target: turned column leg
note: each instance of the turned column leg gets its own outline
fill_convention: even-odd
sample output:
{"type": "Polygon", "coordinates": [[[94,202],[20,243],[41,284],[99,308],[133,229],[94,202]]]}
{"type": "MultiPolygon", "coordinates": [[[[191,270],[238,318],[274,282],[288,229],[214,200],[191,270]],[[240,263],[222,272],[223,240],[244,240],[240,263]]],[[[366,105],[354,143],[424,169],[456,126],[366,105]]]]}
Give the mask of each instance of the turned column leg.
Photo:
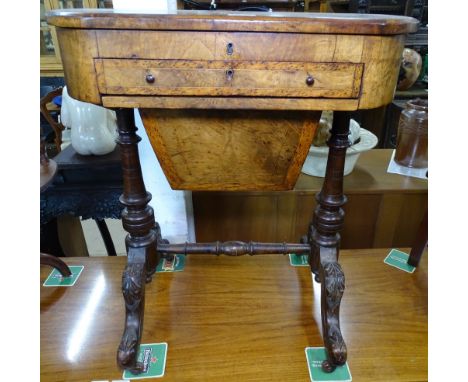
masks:
{"type": "Polygon", "coordinates": [[[311,249],[309,260],[310,267],[317,281],[321,282],[321,310],[324,345],[327,351],[328,358],[323,363],[322,368],[328,372],[333,371],[336,367],[345,363],[347,358],[347,349],[341,334],[339,319],[339,311],[341,299],[345,288],[345,281],[344,274],[338,262],[340,239],[339,232],[344,224],[344,212],[342,208],[347,200],[343,193],[343,178],[346,149],[350,145],[348,137],[349,131],[349,114],[342,112],[335,112],[331,136],[328,142],[329,152],[325,178],[321,191],[316,197],[317,204],[310,227],[308,238],[311,249]]]}
{"type": "Polygon", "coordinates": [[[117,353],[117,361],[120,367],[130,370],[134,373],[142,372],[142,365],[136,364],[143,324],[145,283],[151,281],[151,275],[155,272],[159,257],[156,247],[159,233],[159,228],[155,222],[153,210],[148,204],[151,199],[151,194],[147,192],[143,180],[138,153],[138,143],[141,139],[136,134],[133,109],[119,109],[116,111],[119,136],[118,140],[121,150],[122,167],[124,182],[123,193],[120,200],[124,207],[122,214],[122,221],[124,229],[129,233],[126,238],[127,256],[127,264],[123,273],[122,284],[122,289],[125,301],[126,315],[124,332],[117,353]]]}
{"type": "Polygon", "coordinates": [[[412,247],[411,250],[408,261],[408,264],[416,267],[418,266],[423,253],[428,241],[428,212],[427,209],[425,215],[418,229],[417,235],[412,247]]]}

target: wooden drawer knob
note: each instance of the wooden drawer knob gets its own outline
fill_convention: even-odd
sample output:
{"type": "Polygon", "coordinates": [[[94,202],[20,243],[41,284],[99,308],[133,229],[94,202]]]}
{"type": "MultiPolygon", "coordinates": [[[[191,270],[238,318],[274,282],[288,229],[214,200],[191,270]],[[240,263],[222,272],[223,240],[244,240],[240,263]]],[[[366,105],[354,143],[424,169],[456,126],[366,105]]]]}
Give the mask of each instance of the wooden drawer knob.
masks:
{"type": "Polygon", "coordinates": [[[306,79],[306,83],[308,86],[312,86],[314,83],[314,78],[310,75],[308,75],[306,79]]]}
{"type": "Polygon", "coordinates": [[[147,74],[146,77],[146,82],[149,83],[154,83],[155,81],[155,77],[151,74],[147,74]]]}

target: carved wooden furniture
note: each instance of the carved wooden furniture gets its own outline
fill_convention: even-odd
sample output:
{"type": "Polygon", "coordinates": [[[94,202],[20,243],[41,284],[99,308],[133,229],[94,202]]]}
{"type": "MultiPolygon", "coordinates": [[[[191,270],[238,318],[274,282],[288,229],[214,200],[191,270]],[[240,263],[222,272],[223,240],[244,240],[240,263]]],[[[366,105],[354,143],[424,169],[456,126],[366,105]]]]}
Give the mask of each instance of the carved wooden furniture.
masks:
{"type": "Polygon", "coordinates": [[[53,159],[58,168],[57,175],[47,190],[40,194],[40,222],[42,227],[59,216],[67,214],[84,219],[92,218],[96,223],[102,237],[108,256],[116,256],[116,251],[109,230],[104,219],[112,218],[119,219],[122,207],[119,201],[119,197],[122,193],[122,173],[119,146],[110,154],[99,156],[84,156],[77,154],[70,144],[53,159]]]}
{"type": "Polygon", "coordinates": [[[234,255],[269,253],[287,253],[308,254],[311,270],[321,282],[323,339],[329,357],[322,365],[327,372],[346,362],[347,350],[339,327],[339,307],[344,288],[344,274],[338,262],[339,232],[344,219],[343,168],[349,130],[348,111],[378,107],[392,101],[405,34],[416,30],[417,21],[410,18],[373,15],[348,15],[280,13],[266,14],[179,11],[174,14],[135,14],[111,11],[62,12],[49,13],[48,21],[56,27],[68,90],[73,98],[116,109],[124,179],[124,190],[121,200],[125,207],[122,214],[123,226],[129,233],[126,239],[128,257],[122,280],[126,311],[125,329],[117,354],[118,365],[139,374],[143,366],[136,359],[142,333],[146,282],[150,281],[160,258],[179,253],[189,254],[204,253],[234,255]],[[309,231],[299,244],[290,244],[229,242],[170,244],[163,240],[152,210],[148,205],[151,196],[145,189],[139,161],[133,108],[138,108],[152,145],[171,186],[176,189],[207,190],[285,190],[293,187],[312,141],[322,110],[335,110],[327,172],[309,231]]]}
{"type": "MultiPolygon", "coordinates": [[[[51,160],[47,157],[45,147],[45,142],[41,137],[40,150],[40,188],[41,192],[45,190],[51,183],[57,172],[57,165],[55,161],[51,160]]],[[[56,257],[49,254],[40,253],[40,265],[46,265],[51,266],[56,269],[65,277],[70,276],[71,272],[68,266],[60,259],[56,257]]]]}
{"type": "Polygon", "coordinates": [[[55,134],[54,141],[56,148],[58,154],[61,150],[62,138],[62,131],[64,130],[64,126],[58,121],[53,118],[49,109],[50,105],[55,97],[62,95],[63,87],[58,87],[60,88],[55,89],[48,93],[40,99],[40,111],[43,116],[52,128],[55,134]]]}
{"type": "MultiPolygon", "coordinates": [[[[119,150],[104,156],[82,156],[76,153],[71,144],[61,154],[62,134],[64,126],[53,118],[50,110],[53,99],[58,96],[62,95],[63,88],[59,87],[44,95],[40,100],[40,112],[52,128],[55,134],[54,141],[57,154],[47,167],[55,166],[54,170],[59,172],[46,192],[41,194],[41,225],[46,224],[61,215],[68,214],[86,219],[91,217],[96,222],[108,254],[116,257],[116,252],[105,218],[119,218],[121,207],[117,200],[122,190],[122,175],[120,163],[120,154],[119,150]]],[[[57,238],[52,245],[57,248],[61,248],[57,234],[52,233],[52,237],[57,238]]],[[[53,106],[54,111],[60,112],[60,107],[53,106]]],[[[41,230],[41,241],[45,233],[41,230]]]]}

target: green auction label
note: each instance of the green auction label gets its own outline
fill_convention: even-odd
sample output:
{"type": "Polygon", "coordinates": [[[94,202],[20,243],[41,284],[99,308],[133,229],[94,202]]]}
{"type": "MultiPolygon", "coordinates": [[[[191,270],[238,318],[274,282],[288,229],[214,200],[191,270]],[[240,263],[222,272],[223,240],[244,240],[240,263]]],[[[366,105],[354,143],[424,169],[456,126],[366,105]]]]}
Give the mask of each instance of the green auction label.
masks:
{"type": "Polygon", "coordinates": [[[176,272],[181,271],[184,269],[185,265],[185,256],[180,254],[178,254],[173,256],[173,257],[169,259],[163,258],[160,260],[156,269],[156,272],[176,272]]]}
{"type": "Polygon", "coordinates": [[[47,278],[43,284],[43,286],[48,287],[56,286],[63,287],[67,287],[72,286],[75,284],[84,268],[84,266],[69,266],[71,272],[71,276],[63,277],[58,270],[54,268],[47,278]]]}
{"type": "Polygon", "coordinates": [[[415,269],[415,267],[408,264],[409,255],[401,251],[394,249],[392,249],[384,260],[384,263],[391,266],[399,269],[409,273],[413,273],[415,269]]]}
{"type": "Polygon", "coordinates": [[[140,344],[139,353],[137,358],[137,362],[142,364],[142,372],[139,374],[134,374],[126,370],[123,374],[123,378],[127,380],[133,380],[149,378],[158,378],[164,376],[165,369],[167,350],[167,343],[155,343],[151,344],[140,344]]]}
{"type": "Polygon", "coordinates": [[[327,357],[325,348],[321,347],[306,347],[305,350],[306,356],[309,372],[310,378],[312,382],[351,382],[352,378],[347,361],[344,365],[336,367],[334,371],[330,373],[323,371],[322,367],[322,363],[327,357]]]}
{"type": "Polygon", "coordinates": [[[295,266],[309,266],[308,255],[301,255],[293,254],[289,254],[290,264],[290,265],[295,266]]]}

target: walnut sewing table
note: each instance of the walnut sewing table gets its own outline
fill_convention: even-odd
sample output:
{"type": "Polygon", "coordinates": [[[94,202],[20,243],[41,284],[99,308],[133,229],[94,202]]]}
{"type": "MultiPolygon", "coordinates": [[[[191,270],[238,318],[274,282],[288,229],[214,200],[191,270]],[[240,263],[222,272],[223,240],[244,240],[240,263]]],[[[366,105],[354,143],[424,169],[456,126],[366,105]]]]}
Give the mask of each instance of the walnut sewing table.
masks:
{"type": "Polygon", "coordinates": [[[374,108],[390,103],[394,93],[406,33],[417,31],[417,21],[411,18],[394,16],[284,13],[258,14],[239,12],[181,11],[171,14],[142,14],[104,10],[54,11],[48,15],[48,22],[56,27],[68,90],[72,98],[116,109],[124,179],[122,222],[129,234],[126,239],[128,255],[122,281],[126,311],[125,328],[117,354],[119,366],[138,374],[143,369],[136,359],[142,333],[145,296],[145,282],[149,282],[161,257],[170,257],[177,253],[243,255],[286,253],[308,254],[311,270],[321,283],[323,340],[329,356],[322,366],[327,372],[346,362],[347,351],[339,326],[339,308],[344,289],[344,274],[338,262],[340,231],[344,219],[343,169],[349,130],[349,111],[374,108]],[[231,242],[170,244],[162,238],[152,210],[148,205],[151,195],[146,191],[141,172],[133,108],[138,108],[153,148],[172,188],[194,190],[287,190],[293,188],[311,144],[322,110],[335,110],[326,175],[309,232],[297,243],[255,243],[231,242]]]}

